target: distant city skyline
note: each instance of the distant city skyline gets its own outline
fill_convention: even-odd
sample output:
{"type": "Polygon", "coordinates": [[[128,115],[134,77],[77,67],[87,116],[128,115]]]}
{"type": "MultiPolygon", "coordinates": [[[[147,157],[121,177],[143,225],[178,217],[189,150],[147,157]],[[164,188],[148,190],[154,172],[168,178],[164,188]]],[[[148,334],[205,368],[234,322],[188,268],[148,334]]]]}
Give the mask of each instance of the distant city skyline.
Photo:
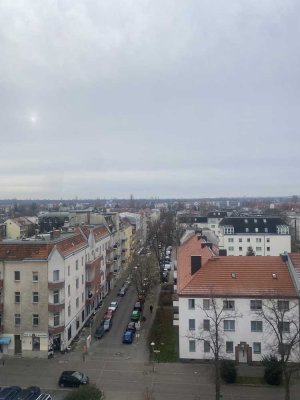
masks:
{"type": "Polygon", "coordinates": [[[15,198],[20,199],[129,198],[132,193],[135,198],[194,198],[291,196],[300,191],[299,163],[300,53],[298,42],[299,34],[300,3],[295,0],[278,1],[270,0],[259,1],[175,0],[132,1],[64,0],[55,3],[49,0],[41,2],[3,0],[0,5],[0,116],[2,136],[0,166],[0,199],[15,198]]]}

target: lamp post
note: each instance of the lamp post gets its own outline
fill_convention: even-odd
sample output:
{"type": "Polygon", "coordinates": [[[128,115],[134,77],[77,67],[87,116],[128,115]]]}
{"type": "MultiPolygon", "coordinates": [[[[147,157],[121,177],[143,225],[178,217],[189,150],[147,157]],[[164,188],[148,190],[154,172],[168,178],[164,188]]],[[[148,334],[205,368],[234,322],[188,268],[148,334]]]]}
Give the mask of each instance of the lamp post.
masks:
{"type": "Polygon", "coordinates": [[[151,349],[151,351],[152,355],[151,353],[152,359],[152,371],[154,374],[155,369],[155,365],[154,354],[154,349],[155,343],[153,342],[150,343],[151,349]]]}

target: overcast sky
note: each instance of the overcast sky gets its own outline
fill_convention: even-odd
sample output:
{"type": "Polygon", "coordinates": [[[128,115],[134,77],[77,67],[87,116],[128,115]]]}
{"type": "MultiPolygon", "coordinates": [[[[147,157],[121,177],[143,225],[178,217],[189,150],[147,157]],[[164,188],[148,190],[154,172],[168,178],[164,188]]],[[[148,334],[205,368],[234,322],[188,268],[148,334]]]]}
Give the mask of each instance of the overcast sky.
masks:
{"type": "Polygon", "coordinates": [[[129,198],[132,193],[135,198],[192,198],[227,196],[285,195],[300,194],[299,156],[300,152],[299,120],[300,116],[300,0],[17,0],[0,0],[0,115],[1,127],[0,198],[38,199],[45,198],[129,198]]]}

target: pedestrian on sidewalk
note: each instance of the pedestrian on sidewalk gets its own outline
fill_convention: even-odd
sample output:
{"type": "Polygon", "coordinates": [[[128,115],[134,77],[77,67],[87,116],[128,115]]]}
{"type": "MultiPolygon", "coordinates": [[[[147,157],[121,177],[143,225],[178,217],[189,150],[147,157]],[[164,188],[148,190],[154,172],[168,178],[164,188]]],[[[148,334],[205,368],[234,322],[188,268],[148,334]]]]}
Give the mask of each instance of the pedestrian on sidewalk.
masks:
{"type": "Polygon", "coordinates": [[[153,310],[153,306],[151,305],[150,305],[150,312],[151,314],[153,310]]]}

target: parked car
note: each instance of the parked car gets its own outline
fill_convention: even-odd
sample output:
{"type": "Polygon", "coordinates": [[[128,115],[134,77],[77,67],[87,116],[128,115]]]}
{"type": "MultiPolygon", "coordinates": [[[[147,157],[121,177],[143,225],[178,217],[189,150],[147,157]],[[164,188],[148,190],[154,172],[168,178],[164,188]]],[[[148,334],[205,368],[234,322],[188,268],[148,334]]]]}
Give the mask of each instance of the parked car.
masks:
{"type": "Polygon", "coordinates": [[[125,296],[127,289],[125,287],[121,287],[118,292],[118,296],[122,297],[125,296]]]}
{"type": "Polygon", "coordinates": [[[134,310],[142,311],[142,306],[141,302],[137,301],[134,306],[134,310]]]}
{"type": "Polygon", "coordinates": [[[113,315],[113,310],[109,309],[107,309],[106,313],[103,318],[104,319],[112,319],[113,315]]]}
{"type": "Polygon", "coordinates": [[[139,310],[133,310],[131,316],[131,321],[139,321],[140,317],[141,314],[139,310]]]}
{"type": "Polygon", "coordinates": [[[134,336],[134,335],[133,331],[129,330],[126,330],[123,335],[123,340],[121,341],[125,344],[132,344],[134,336]]]}
{"type": "Polygon", "coordinates": [[[36,400],[52,400],[52,398],[50,394],[46,393],[41,393],[37,398],[36,400]]]}
{"type": "Polygon", "coordinates": [[[170,271],[171,269],[171,265],[169,263],[165,263],[164,267],[164,271],[170,271]]]}
{"type": "Polygon", "coordinates": [[[104,327],[104,322],[103,320],[97,328],[96,327],[95,333],[94,335],[96,339],[101,339],[103,337],[105,332],[104,327]]]}
{"type": "Polygon", "coordinates": [[[18,393],[22,391],[21,387],[17,386],[11,386],[9,387],[3,388],[0,392],[0,400],[10,400],[14,399],[17,395],[18,393]]]}
{"type": "Polygon", "coordinates": [[[36,400],[36,398],[40,395],[41,391],[39,387],[35,386],[31,386],[27,388],[20,391],[14,398],[14,400],[36,400]]]}
{"type": "Polygon", "coordinates": [[[105,332],[109,331],[112,325],[112,320],[111,318],[109,319],[105,319],[103,324],[104,330],[105,332]]]}
{"type": "Polygon", "coordinates": [[[75,387],[79,387],[80,385],[84,385],[89,383],[89,378],[84,374],[78,371],[63,371],[60,377],[58,382],[59,386],[66,387],[64,386],[75,387]]]}
{"type": "Polygon", "coordinates": [[[128,323],[126,330],[129,330],[134,332],[135,334],[136,330],[136,326],[134,321],[132,321],[128,323]]]}
{"type": "Polygon", "coordinates": [[[108,310],[113,310],[111,311],[115,312],[118,306],[118,302],[116,301],[112,301],[114,302],[111,302],[108,308],[108,310]]]}

